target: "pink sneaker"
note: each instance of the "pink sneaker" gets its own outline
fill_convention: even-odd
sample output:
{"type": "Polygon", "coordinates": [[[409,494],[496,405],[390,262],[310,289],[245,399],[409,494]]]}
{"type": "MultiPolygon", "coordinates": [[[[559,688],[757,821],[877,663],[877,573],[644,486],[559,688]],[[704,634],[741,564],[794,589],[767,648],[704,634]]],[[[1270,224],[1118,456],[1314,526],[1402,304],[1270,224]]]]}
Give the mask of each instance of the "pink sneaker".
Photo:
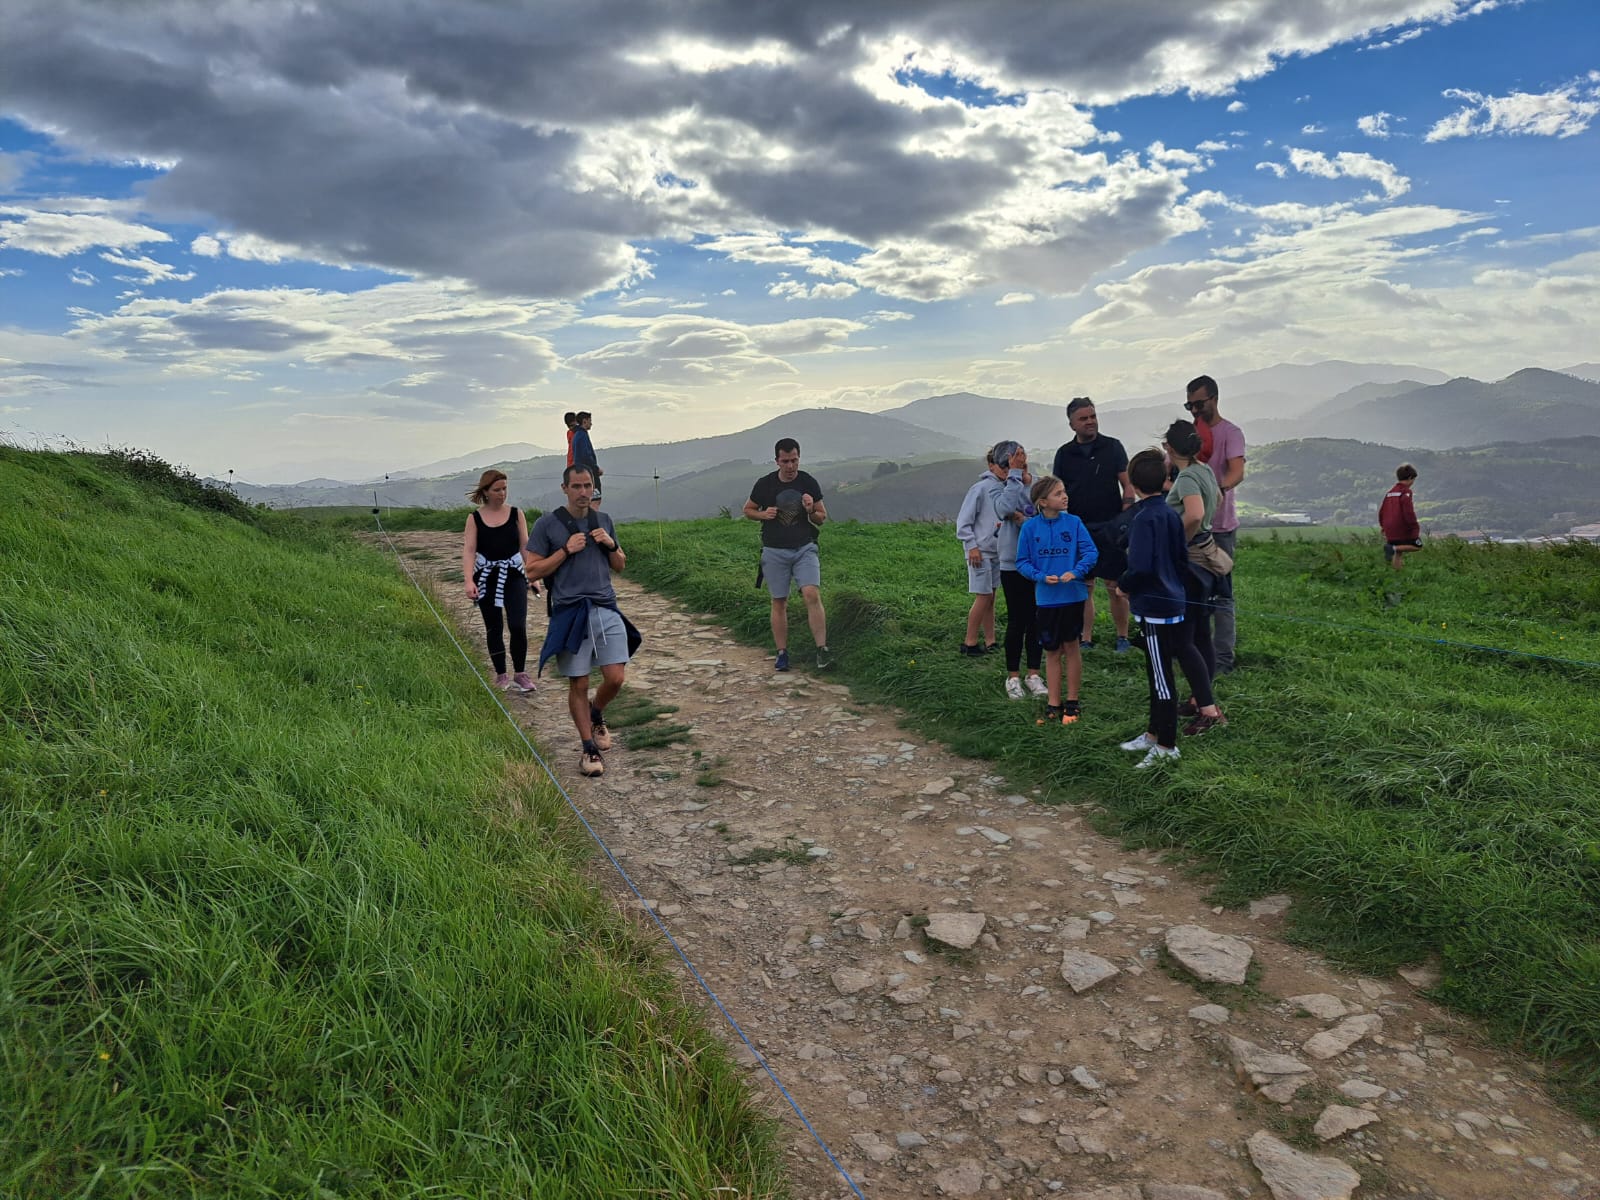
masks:
{"type": "Polygon", "coordinates": [[[514,689],[523,694],[531,694],[537,690],[537,683],[526,671],[515,673],[510,684],[514,689]]]}
{"type": "Polygon", "coordinates": [[[503,690],[508,689],[511,685],[511,680],[508,674],[503,672],[496,675],[494,681],[494,686],[503,690]]]}

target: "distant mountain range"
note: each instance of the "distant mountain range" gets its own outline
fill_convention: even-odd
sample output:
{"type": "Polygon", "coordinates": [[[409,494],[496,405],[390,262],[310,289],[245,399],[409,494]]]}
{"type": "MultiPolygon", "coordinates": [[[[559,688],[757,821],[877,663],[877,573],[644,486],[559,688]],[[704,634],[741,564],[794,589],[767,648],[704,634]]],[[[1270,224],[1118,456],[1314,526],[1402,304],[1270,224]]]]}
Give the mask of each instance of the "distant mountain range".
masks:
{"type": "MultiPolygon", "coordinates": [[[[1550,507],[1544,486],[1531,483],[1502,510],[1511,533],[1543,528],[1557,511],[1581,511],[1585,520],[1600,519],[1600,478],[1580,451],[1600,433],[1600,384],[1577,375],[1600,367],[1577,363],[1568,374],[1529,367],[1493,384],[1410,366],[1330,362],[1306,366],[1284,365],[1223,381],[1221,412],[1245,427],[1252,468],[1239,500],[1253,509],[1303,511],[1322,518],[1364,502],[1362,489],[1385,486],[1397,461],[1461,447],[1502,446],[1482,461],[1542,462],[1568,492],[1567,502],[1550,507]],[[1373,446],[1373,456],[1336,454],[1339,488],[1298,467],[1285,475],[1270,468],[1299,459],[1278,444],[1308,442],[1373,446]],[[1526,455],[1502,447],[1528,443],[1526,455]]],[[[830,492],[830,512],[839,519],[882,520],[949,517],[981,467],[983,450],[1001,437],[1015,437],[1029,447],[1035,463],[1046,463],[1069,433],[1063,406],[958,393],[925,398],[879,414],[843,409],[803,409],[736,433],[658,444],[597,448],[602,466],[604,504],[618,519],[692,517],[739,510],[754,479],[771,468],[774,441],[788,435],[802,442],[802,463],[830,492]]],[[[376,485],[317,480],[290,486],[236,485],[243,498],[280,507],[371,504],[375,487],[388,506],[459,507],[484,466],[500,466],[511,476],[513,502],[542,509],[559,504],[564,451],[510,458],[530,446],[518,442],[394,473],[376,485]]],[[[1159,400],[1099,402],[1102,429],[1132,450],[1157,443],[1168,423],[1185,415],[1177,395],[1159,400]]],[[[1482,525],[1493,509],[1472,503],[1501,494],[1471,455],[1442,462],[1441,473],[1476,490],[1451,493],[1453,508],[1435,515],[1482,525]]],[[[1445,504],[1442,490],[1430,502],[1445,504]]]]}

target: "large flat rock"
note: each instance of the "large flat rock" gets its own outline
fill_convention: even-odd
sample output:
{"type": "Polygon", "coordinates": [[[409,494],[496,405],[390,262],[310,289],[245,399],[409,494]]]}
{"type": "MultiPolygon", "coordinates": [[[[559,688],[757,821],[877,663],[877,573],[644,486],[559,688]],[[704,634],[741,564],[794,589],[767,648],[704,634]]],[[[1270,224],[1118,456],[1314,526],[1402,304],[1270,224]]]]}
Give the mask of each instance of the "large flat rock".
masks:
{"type": "Polygon", "coordinates": [[[1248,943],[1231,935],[1219,934],[1194,925],[1182,925],[1169,928],[1165,934],[1165,945],[1169,954],[1200,981],[1239,985],[1244,983],[1253,952],[1248,943]]]}

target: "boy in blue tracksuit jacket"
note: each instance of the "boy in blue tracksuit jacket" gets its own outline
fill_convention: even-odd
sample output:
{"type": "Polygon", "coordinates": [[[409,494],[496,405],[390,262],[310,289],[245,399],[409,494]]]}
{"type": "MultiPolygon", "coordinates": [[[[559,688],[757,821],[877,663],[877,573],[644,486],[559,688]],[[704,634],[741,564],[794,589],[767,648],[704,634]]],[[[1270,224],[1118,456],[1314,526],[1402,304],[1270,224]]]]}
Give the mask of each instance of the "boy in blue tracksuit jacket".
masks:
{"type": "Polygon", "coordinates": [[[1082,663],[1079,645],[1088,590],[1084,580],[1097,561],[1097,549],[1082,521],[1066,512],[1067,493],[1060,479],[1047,475],[1036,480],[1029,495],[1039,512],[1024,523],[1018,537],[1017,572],[1035,582],[1036,613],[1035,629],[1046,658],[1047,709],[1037,724],[1071,724],[1079,720],[1082,663]],[[1066,668],[1066,699],[1062,699],[1062,659],[1066,668]]]}
{"type": "Polygon", "coordinates": [[[1135,455],[1129,466],[1129,481],[1140,498],[1132,511],[1128,542],[1128,568],[1114,586],[1130,598],[1132,612],[1139,618],[1149,684],[1149,713],[1146,731],[1121,745],[1125,751],[1143,751],[1146,757],[1136,766],[1146,768],[1177,759],[1177,702],[1172,670],[1174,657],[1183,649],[1186,594],[1184,581],[1188,557],[1183,521],[1161,493],[1166,472],[1164,455],[1152,449],[1135,455]]]}

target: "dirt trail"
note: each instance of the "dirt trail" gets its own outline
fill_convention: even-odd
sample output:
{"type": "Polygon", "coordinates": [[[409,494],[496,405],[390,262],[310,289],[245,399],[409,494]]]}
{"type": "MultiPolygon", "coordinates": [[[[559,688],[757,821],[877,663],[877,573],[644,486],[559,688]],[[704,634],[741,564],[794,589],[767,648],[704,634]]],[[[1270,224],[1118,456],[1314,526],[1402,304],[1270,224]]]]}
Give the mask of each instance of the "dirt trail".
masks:
{"type": "MultiPolygon", "coordinates": [[[[1267,1183],[1261,1130],[1360,1174],[1356,1196],[1472,1200],[1600,1197],[1596,1133],[1550,1103],[1535,1067],[1497,1050],[1403,979],[1359,978],[1279,939],[1283,897],[1222,913],[1205,904],[1205,891],[1148,853],[1126,850],[1090,829],[1079,809],[1046,806],[1006,785],[1003,765],[961,758],[899,728],[895,711],[854,705],[846,688],[807,673],[774,674],[768,655],[738,644],[720,625],[620,580],[621,605],[647,638],[628,686],[668,705],[694,732],[676,747],[630,752],[622,735],[601,781],[583,780],[559,681],[510,706],[550,754],[569,791],[871,1200],[973,1195],[1094,1197],[1098,1200],[1208,1200],[1351,1195],[1352,1178],[1324,1165],[1321,1184],[1267,1183]],[[1257,964],[1246,987],[1202,984],[1164,947],[1167,931],[1187,925],[1243,941],[1257,964]],[[948,913],[986,915],[977,943],[963,951],[933,943],[923,918],[948,913]],[[1118,972],[1075,993],[1062,971],[1069,958],[1079,985],[1110,965],[1118,972]],[[1312,1128],[1319,1118],[1359,1127],[1323,1140],[1312,1128]]],[[[795,1195],[801,1200],[851,1195],[785,1106],[795,1195]]],[[[449,570],[460,548],[456,534],[401,535],[419,574],[449,570]]],[[[482,627],[456,582],[437,589],[481,660],[482,627]]],[[[782,1104],[757,1068],[750,1087],[782,1104]]]]}

